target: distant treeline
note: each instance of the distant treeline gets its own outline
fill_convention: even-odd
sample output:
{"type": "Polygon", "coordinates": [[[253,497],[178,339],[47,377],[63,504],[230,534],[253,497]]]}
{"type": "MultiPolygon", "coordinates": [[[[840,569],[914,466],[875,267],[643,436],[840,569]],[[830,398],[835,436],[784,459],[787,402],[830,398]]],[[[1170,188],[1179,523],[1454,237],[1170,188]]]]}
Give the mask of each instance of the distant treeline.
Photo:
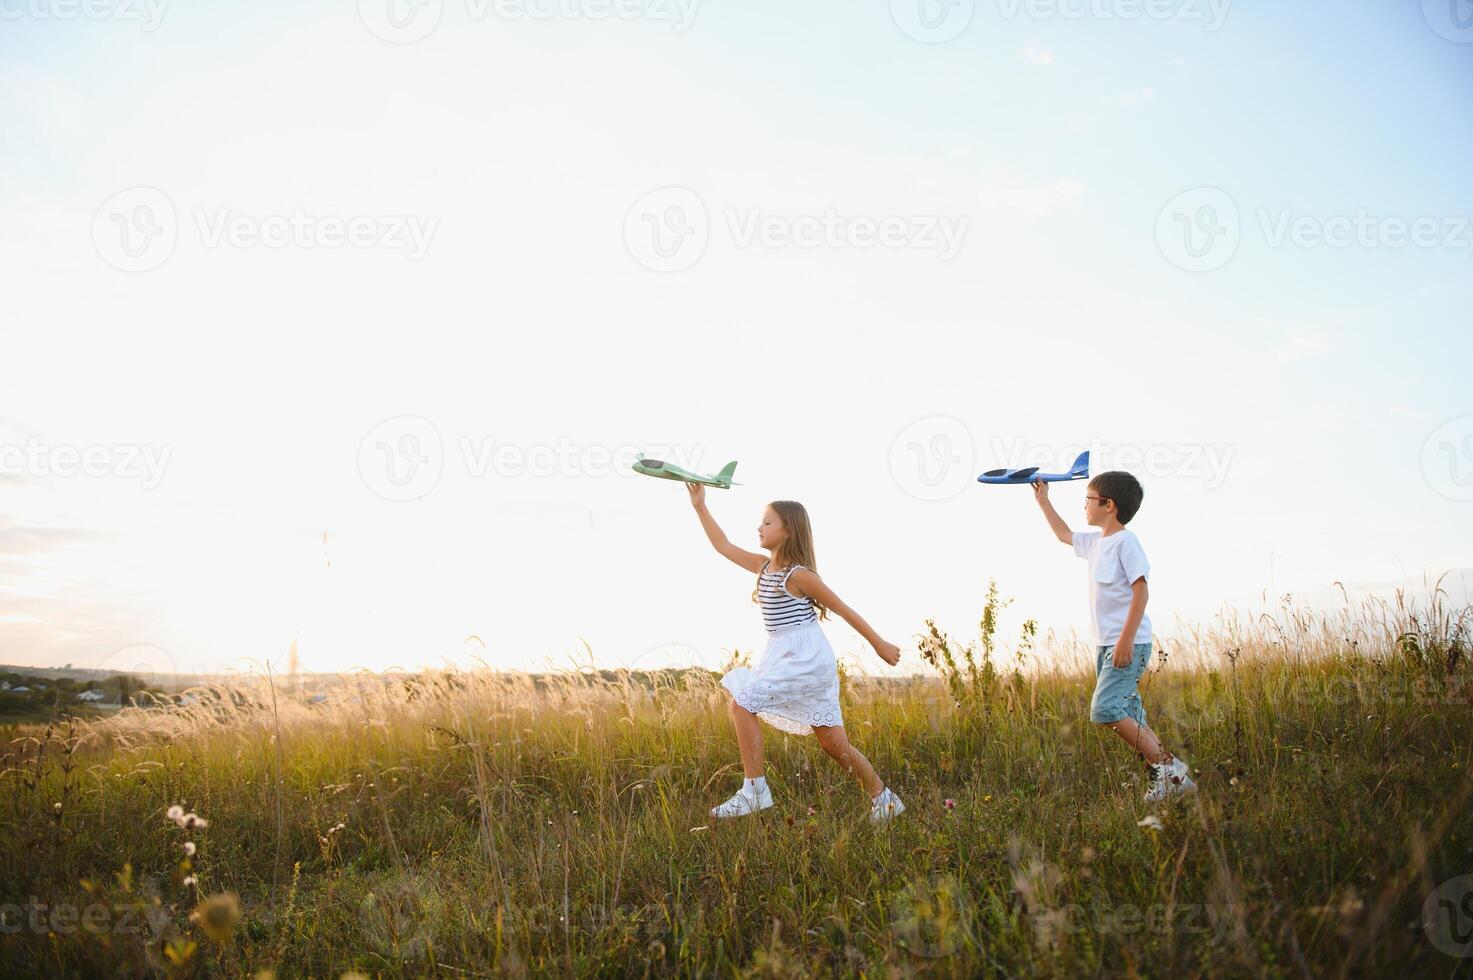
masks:
{"type": "Polygon", "coordinates": [[[91,703],[106,705],[126,704],[140,693],[155,690],[147,682],[133,675],[119,674],[100,679],[80,680],[68,677],[45,677],[9,671],[0,671],[0,715],[24,715],[56,706],[71,707],[89,702],[78,697],[86,691],[100,691],[103,697],[91,703]]]}

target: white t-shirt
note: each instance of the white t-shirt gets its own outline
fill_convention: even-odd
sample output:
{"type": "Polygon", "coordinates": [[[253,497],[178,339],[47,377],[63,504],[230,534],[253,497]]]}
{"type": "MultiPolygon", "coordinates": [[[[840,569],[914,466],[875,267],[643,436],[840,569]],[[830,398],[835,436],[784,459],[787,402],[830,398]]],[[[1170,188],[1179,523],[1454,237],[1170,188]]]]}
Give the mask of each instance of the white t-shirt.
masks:
{"type": "MultiPolygon", "coordinates": [[[[1100,646],[1112,646],[1119,640],[1132,600],[1132,584],[1138,579],[1148,577],[1149,564],[1138,538],[1127,528],[1105,537],[1098,531],[1072,533],[1072,542],[1076,554],[1088,561],[1090,604],[1096,644],[1100,646]]],[[[1151,641],[1151,625],[1148,614],[1143,616],[1132,643],[1147,643],[1151,641]]]]}

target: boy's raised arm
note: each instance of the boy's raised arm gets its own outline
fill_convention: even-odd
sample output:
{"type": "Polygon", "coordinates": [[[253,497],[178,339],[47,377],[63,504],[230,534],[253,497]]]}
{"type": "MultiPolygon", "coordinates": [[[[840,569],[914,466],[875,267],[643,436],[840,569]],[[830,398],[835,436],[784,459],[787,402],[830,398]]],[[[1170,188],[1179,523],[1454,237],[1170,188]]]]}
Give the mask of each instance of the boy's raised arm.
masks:
{"type": "Polygon", "coordinates": [[[1067,545],[1073,545],[1073,533],[1048,499],[1048,484],[1040,480],[1034,480],[1033,485],[1035,498],[1052,530],[1058,540],[1067,545]]]}

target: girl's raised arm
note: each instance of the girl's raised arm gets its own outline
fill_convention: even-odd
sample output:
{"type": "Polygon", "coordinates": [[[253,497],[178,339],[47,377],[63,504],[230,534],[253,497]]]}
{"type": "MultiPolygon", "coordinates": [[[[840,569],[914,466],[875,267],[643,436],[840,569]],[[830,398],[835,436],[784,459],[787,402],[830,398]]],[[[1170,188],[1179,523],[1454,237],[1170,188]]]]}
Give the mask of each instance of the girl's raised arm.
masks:
{"type": "Polygon", "coordinates": [[[900,653],[898,646],[884,640],[859,614],[845,604],[812,570],[802,568],[794,570],[787,581],[789,591],[811,599],[839,615],[867,641],[873,646],[879,656],[887,663],[893,666],[898,662],[900,653]]]}
{"type": "Polygon", "coordinates": [[[686,483],[690,496],[692,505],[696,511],[706,535],[716,551],[734,563],[753,573],[760,572],[766,559],[763,555],[742,549],[731,543],[723,531],[709,512],[705,503],[705,488],[702,484],[686,483]]]}

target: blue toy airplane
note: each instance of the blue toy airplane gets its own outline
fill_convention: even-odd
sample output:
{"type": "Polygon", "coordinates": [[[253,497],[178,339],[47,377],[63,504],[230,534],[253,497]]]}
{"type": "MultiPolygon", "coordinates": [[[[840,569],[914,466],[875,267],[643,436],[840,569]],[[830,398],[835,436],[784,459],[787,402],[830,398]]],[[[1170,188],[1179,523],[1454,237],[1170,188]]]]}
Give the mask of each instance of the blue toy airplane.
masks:
{"type": "Polygon", "coordinates": [[[1089,453],[1086,451],[1079,454],[1067,473],[1038,473],[1039,467],[1030,467],[1010,470],[1005,468],[986,471],[977,478],[978,482],[989,484],[1030,484],[1035,481],[1050,482],[1062,482],[1088,478],[1089,453]]]}

